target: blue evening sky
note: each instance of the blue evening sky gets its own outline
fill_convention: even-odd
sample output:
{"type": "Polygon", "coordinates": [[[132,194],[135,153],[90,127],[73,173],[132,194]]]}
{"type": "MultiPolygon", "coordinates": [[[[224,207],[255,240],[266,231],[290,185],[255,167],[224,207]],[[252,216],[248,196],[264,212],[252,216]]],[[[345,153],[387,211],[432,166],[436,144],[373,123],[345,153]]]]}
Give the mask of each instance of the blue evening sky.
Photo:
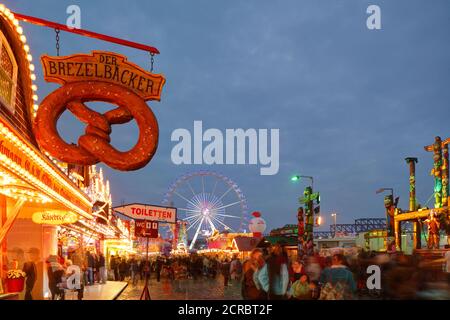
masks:
{"type": "MultiPolygon", "coordinates": [[[[219,171],[236,181],[247,197],[250,211],[260,210],[267,221],[269,229],[296,222],[297,199],[306,183],[294,184],[288,179],[295,173],[314,176],[316,189],[321,192],[322,202],[321,206],[327,227],[331,221],[330,212],[338,212],[338,223],[351,223],[355,218],[384,217],[383,196],[374,194],[379,187],[393,187],[402,207],[408,208],[408,167],[403,158],[417,156],[417,196],[423,205],[432,193],[433,181],[429,174],[432,164],[432,155],[424,151],[423,146],[432,143],[436,134],[446,138],[450,135],[447,122],[450,115],[450,0],[400,0],[392,1],[370,0],[287,0],[279,1],[257,0],[194,0],[126,1],[4,0],[5,5],[14,11],[55,21],[65,23],[67,6],[73,4],[81,6],[82,28],[156,46],[162,53],[156,59],[156,72],[164,74],[167,79],[161,102],[149,102],[158,119],[160,127],[159,149],[153,161],[145,168],[135,172],[123,173],[104,167],[111,184],[114,202],[145,202],[159,204],[169,184],[184,173],[203,169],[219,171]],[[202,120],[204,128],[256,128],[280,128],[280,170],[276,176],[259,176],[259,166],[177,166],[171,163],[170,152],[175,143],[170,140],[172,131],[178,128],[193,129],[193,120],[202,120]],[[368,30],[366,26],[367,8],[371,4],[380,5],[382,14],[382,30],[368,30]]],[[[92,50],[109,50],[127,55],[131,61],[148,69],[150,57],[144,52],[66,33],[61,33],[61,54],[88,53],[92,50]]],[[[45,53],[55,55],[54,30],[22,23],[36,63],[40,101],[58,85],[44,83],[38,57],[45,53]]],[[[135,144],[137,133],[135,124],[114,128],[113,144],[123,151],[135,144]]],[[[60,129],[68,140],[76,141],[84,126],[65,115],[60,129]]]]}

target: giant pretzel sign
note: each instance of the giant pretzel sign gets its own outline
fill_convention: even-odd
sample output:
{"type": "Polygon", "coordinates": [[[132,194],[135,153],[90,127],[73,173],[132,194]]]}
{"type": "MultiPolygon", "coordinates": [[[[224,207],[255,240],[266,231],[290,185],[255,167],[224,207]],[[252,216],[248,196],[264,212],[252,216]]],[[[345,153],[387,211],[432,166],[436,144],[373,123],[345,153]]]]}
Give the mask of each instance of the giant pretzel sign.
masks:
{"type": "Polygon", "coordinates": [[[140,169],[150,162],[157,149],[159,131],[157,121],[153,113],[145,102],[149,100],[159,100],[165,80],[163,76],[150,73],[136,65],[128,62],[125,56],[107,52],[95,51],[90,55],[81,54],[64,57],[53,57],[45,56],[41,58],[44,70],[44,77],[46,81],[59,83],[64,85],[46,97],[39,107],[34,124],[35,134],[38,144],[52,156],[64,162],[81,165],[91,165],[102,162],[115,169],[123,171],[128,171],[140,169]],[[140,132],[137,144],[130,150],[126,152],[117,151],[110,143],[111,126],[115,124],[123,124],[132,120],[136,120],[140,132]],[[57,121],[66,109],[73,113],[79,120],[86,124],[85,134],[80,137],[77,145],[66,143],[60,136],[57,130],[57,121]],[[100,101],[117,105],[117,108],[102,114],[88,108],[84,103],[93,101],[100,101]]]}

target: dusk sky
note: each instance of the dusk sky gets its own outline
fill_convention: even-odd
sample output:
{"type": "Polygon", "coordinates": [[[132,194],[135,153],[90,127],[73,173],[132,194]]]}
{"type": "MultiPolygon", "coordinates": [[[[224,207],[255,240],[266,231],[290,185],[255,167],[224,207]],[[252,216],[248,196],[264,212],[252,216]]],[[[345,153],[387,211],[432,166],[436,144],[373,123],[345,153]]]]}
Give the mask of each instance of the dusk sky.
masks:
{"type": "MultiPolygon", "coordinates": [[[[384,217],[383,195],[374,194],[381,187],[392,187],[400,198],[400,207],[407,209],[409,168],[404,159],[409,156],[418,157],[417,174],[417,198],[423,206],[433,193],[433,179],[429,174],[433,164],[432,155],[424,151],[424,146],[433,143],[435,136],[450,137],[447,120],[450,116],[450,0],[400,0],[392,1],[370,0],[291,0],[275,1],[261,0],[121,1],[5,0],[5,5],[13,11],[63,23],[67,20],[66,8],[73,3],[81,7],[81,28],[155,46],[162,52],[156,59],[154,72],[164,74],[167,80],[160,102],[148,102],[159,122],[160,138],[157,154],[146,168],[133,172],[118,172],[104,166],[105,175],[110,179],[114,204],[137,202],[160,204],[169,185],[182,174],[203,169],[221,172],[236,182],[247,197],[249,211],[261,211],[270,229],[296,222],[297,199],[308,182],[292,183],[289,178],[294,174],[313,176],[315,189],[321,193],[321,208],[326,224],[321,230],[326,230],[332,221],[330,213],[338,212],[337,223],[351,223],[357,218],[384,217]],[[170,140],[174,129],[184,128],[193,132],[194,120],[202,120],[204,129],[280,129],[280,169],[276,176],[260,176],[260,165],[174,165],[171,160],[171,152],[176,143],[170,140]],[[366,8],[372,4],[380,6],[382,30],[368,30],[366,8]]],[[[62,32],[61,37],[61,55],[104,50],[124,54],[133,62],[149,70],[150,60],[146,52],[62,32]]],[[[59,85],[44,82],[39,57],[44,54],[56,55],[54,30],[21,22],[36,64],[40,101],[59,85]]],[[[134,123],[113,128],[112,144],[124,152],[137,142],[138,131],[134,123]]],[[[85,129],[81,123],[66,115],[60,121],[59,129],[67,141],[75,142],[85,129]]]]}

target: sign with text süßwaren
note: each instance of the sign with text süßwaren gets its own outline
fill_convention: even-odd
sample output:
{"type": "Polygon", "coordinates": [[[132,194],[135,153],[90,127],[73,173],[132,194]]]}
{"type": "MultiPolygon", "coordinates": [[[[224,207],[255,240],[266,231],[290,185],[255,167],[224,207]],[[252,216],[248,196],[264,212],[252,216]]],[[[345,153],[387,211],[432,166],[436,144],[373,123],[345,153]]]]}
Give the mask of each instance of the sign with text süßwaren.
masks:
{"type": "Polygon", "coordinates": [[[135,220],[139,220],[156,221],[166,223],[176,223],[177,208],[176,208],[142,204],[131,204],[113,208],[113,210],[117,212],[135,220]]]}

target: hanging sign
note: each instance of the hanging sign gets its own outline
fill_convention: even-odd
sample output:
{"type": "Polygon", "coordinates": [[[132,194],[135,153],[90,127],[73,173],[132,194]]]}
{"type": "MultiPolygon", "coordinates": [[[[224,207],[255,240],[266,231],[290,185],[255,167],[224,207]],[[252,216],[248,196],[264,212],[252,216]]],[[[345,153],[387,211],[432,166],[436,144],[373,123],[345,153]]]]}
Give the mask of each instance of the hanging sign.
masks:
{"type": "Polygon", "coordinates": [[[143,237],[154,238],[158,238],[158,231],[159,223],[154,221],[140,220],[136,220],[135,223],[135,237],[143,237]]]}
{"type": "Polygon", "coordinates": [[[72,212],[62,211],[47,211],[43,212],[35,212],[32,216],[32,221],[37,224],[50,225],[55,225],[72,224],[78,221],[78,216],[72,212]]]}
{"type": "Polygon", "coordinates": [[[113,210],[118,212],[126,216],[135,220],[139,220],[156,221],[166,223],[176,223],[177,209],[175,208],[141,204],[130,204],[124,206],[113,208],[113,210]]]}
{"type": "Polygon", "coordinates": [[[99,51],[93,51],[92,55],[80,54],[63,57],[53,57],[45,55],[41,58],[44,74],[44,79],[49,82],[55,82],[63,85],[44,99],[38,109],[34,124],[35,135],[39,145],[53,157],[67,163],[79,165],[92,165],[102,162],[115,169],[123,171],[137,170],[149,163],[156,151],[158,143],[159,133],[158,123],[153,113],[145,102],[151,100],[160,100],[161,94],[165,81],[164,76],[151,73],[128,61],[126,57],[115,53],[99,51]],[[137,143],[132,149],[126,152],[117,151],[110,143],[111,125],[123,124],[128,122],[135,118],[139,131],[139,135],[137,143]],[[59,135],[57,128],[57,120],[66,109],[73,113],[79,120],[87,125],[85,132],[78,140],[78,145],[66,143],[59,135]],[[106,102],[117,106],[117,108],[102,114],[89,108],[84,103],[93,101],[106,102]]]}

